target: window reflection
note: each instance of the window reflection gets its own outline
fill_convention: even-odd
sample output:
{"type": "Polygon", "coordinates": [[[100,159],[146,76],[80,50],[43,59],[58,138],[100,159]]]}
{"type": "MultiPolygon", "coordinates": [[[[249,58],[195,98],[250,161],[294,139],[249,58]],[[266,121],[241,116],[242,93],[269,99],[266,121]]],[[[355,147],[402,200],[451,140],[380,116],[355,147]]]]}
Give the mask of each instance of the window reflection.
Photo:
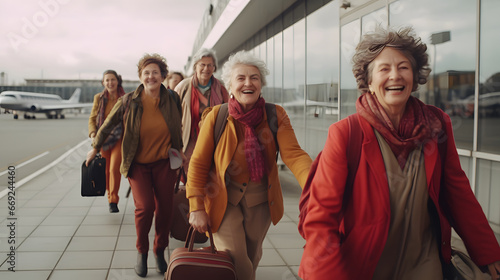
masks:
{"type": "Polygon", "coordinates": [[[284,41],[283,47],[284,69],[284,78],[283,82],[284,86],[283,99],[283,106],[286,110],[296,133],[299,143],[303,147],[305,143],[305,126],[304,122],[305,92],[305,19],[302,19],[283,31],[284,41]]]}
{"type": "Polygon", "coordinates": [[[490,223],[500,226],[500,205],[497,200],[500,196],[500,188],[498,183],[500,180],[500,162],[478,159],[477,164],[477,172],[476,181],[477,179],[475,194],[485,213],[490,223]]]}
{"type": "Polygon", "coordinates": [[[485,152],[500,153],[500,125],[500,66],[498,62],[498,47],[500,43],[500,38],[498,35],[498,27],[500,24],[500,19],[497,14],[500,9],[500,1],[494,0],[481,0],[481,20],[480,61],[479,82],[480,91],[478,107],[478,115],[479,119],[478,128],[478,150],[485,152]]]}
{"type": "Polygon", "coordinates": [[[274,78],[276,87],[274,93],[275,94],[274,101],[277,103],[282,104],[283,100],[283,57],[283,36],[281,32],[274,37],[274,78]]]}
{"type": "Polygon", "coordinates": [[[340,110],[341,118],[344,118],[356,112],[355,107],[355,102],[359,95],[355,79],[352,72],[352,66],[351,59],[354,54],[356,46],[359,42],[360,38],[360,20],[358,19],[341,27],[341,55],[340,59],[341,69],[341,100],[340,98],[341,105],[340,110]]]}
{"type": "Polygon", "coordinates": [[[267,51],[266,64],[269,71],[269,75],[266,77],[267,85],[264,87],[262,92],[266,102],[275,103],[276,103],[275,96],[275,92],[274,94],[275,88],[276,88],[274,79],[275,73],[274,69],[275,65],[274,52],[274,38],[271,38],[267,40],[266,45],[267,51]]]}
{"type": "Polygon", "coordinates": [[[330,125],[338,120],[338,108],[339,46],[338,42],[339,34],[339,22],[330,20],[339,16],[338,2],[334,1],[308,15],[307,20],[306,40],[307,46],[307,103],[305,118],[306,116],[306,147],[304,147],[314,158],[323,147],[326,141],[327,132],[330,125]]]}
{"type": "Polygon", "coordinates": [[[367,32],[374,31],[376,27],[380,25],[381,27],[386,28],[388,25],[388,21],[387,10],[386,8],[382,8],[367,15],[362,17],[362,33],[364,34],[367,32]]]}
{"type": "Polygon", "coordinates": [[[473,105],[475,82],[476,60],[476,1],[462,0],[452,0],[440,1],[438,6],[434,0],[413,1],[409,0],[401,0],[389,5],[390,24],[394,27],[412,25],[417,33],[428,47],[429,61],[432,71],[428,81],[426,85],[421,85],[415,95],[424,102],[441,108],[452,117],[455,139],[458,148],[467,149],[472,149],[474,125],[473,114],[473,105]],[[450,41],[442,38],[431,40],[432,35],[450,31],[450,41]]]}

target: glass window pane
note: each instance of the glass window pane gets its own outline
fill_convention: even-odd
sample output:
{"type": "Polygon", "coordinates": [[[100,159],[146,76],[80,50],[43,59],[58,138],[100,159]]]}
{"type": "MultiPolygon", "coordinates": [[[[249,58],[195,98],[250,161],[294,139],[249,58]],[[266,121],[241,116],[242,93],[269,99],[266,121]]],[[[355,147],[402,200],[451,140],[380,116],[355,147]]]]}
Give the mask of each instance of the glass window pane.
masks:
{"type": "Polygon", "coordinates": [[[500,10],[500,1],[496,0],[482,0],[481,3],[480,60],[480,68],[479,75],[480,91],[478,107],[479,120],[478,127],[478,150],[485,152],[500,154],[500,70],[498,47],[500,44],[500,38],[498,28],[500,25],[500,17],[497,15],[500,10]]]}
{"type": "Polygon", "coordinates": [[[500,184],[497,183],[500,181],[500,162],[496,162],[492,161],[479,159],[477,162],[477,178],[475,194],[479,202],[483,208],[483,210],[490,223],[500,226],[500,205],[497,200],[500,196],[500,184]]]}
{"type": "Polygon", "coordinates": [[[276,103],[283,104],[283,87],[284,89],[283,80],[283,44],[282,40],[283,40],[283,33],[279,33],[274,36],[274,57],[275,61],[274,66],[274,76],[275,84],[276,88],[274,92],[274,99],[276,103]]]}
{"type": "Polygon", "coordinates": [[[366,15],[362,17],[362,34],[364,34],[368,32],[374,31],[377,26],[379,25],[382,27],[386,28],[388,26],[388,22],[387,9],[383,8],[366,15]]]}
{"type": "Polygon", "coordinates": [[[341,27],[341,57],[340,55],[341,73],[340,92],[341,96],[340,100],[341,104],[340,110],[341,118],[344,118],[356,112],[355,107],[355,101],[360,95],[357,89],[356,81],[352,72],[352,63],[351,61],[357,45],[360,39],[361,21],[358,19],[341,27]]]}
{"type": "Polygon", "coordinates": [[[267,75],[266,80],[267,80],[267,84],[263,90],[262,92],[264,99],[265,97],[266,102],[275,103],[276,103],[275,96],[274,92],[276,87],[275,84],[274,75],[275,77],[274,69],[275,65],[274,52],[274,38],[269,38],[266,43],[267,47],[267,54],[266,65],[269,71],[269,75],[267,75]]]}
{"type": "Polygon", "coordinates": [[[454,132],[457,148],[472,149],[473,139],[473,114],[463,109],[468,107],[467,103],[474,97],[476,62],[476,2],[467,0],[440,0],[438,6],[434,0],[423,0],[419,1],[407,0],[401,0],[390,4],[390,25],[396,27],[412,25],[417,34],[428,47],[429,61],[432,71],[426,85],[421,85],[418,91],[413,94],[427,104],[434,105],[442,109],[452,117],[454,132]]]}
{"type": "Polygon", "coordinates": [[[308,146],[304,147],[312,156],[316,156],[323,147],[326,140],[327,132],[330,125],[338,120],[338,106],[339,46],[338,42],[339,34],[339,26],[338,22],[330,19],[339,17],[338,1],[333,1],[308,15],[307,20],[307,95],[306,125],[307,145],[308,146]]]}
{"type": "Polygon", "coordinates": [[[304,147],[305,141],[305,125],[304,123],[305,91],[304,87],[305,83],[305,19],[301,19],[301,20],[289,27],[283,32],[284,40],[283,51],[284,63],[284,87],[283,106],[286,110],[290,118],[291,123],[294,129],[300,144],[304,147]]]}

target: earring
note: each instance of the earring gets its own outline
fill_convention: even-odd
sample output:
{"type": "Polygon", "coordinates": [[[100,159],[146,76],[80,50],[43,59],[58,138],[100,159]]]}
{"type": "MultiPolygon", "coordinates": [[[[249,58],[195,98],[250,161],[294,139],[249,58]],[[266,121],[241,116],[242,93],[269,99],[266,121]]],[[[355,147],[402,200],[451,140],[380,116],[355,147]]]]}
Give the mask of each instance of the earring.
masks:
{"type": "Polygon", "coordinates": [[[231,92],[230,97],[232,99],[234,99],[234,96],[231,92]]]}

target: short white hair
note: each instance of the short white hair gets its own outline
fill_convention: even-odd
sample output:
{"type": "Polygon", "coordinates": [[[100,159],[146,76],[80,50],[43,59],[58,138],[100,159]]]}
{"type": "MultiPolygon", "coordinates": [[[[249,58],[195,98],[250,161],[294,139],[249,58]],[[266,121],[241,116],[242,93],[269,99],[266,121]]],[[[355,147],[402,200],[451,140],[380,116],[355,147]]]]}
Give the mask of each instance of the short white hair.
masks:
{"type": "Polygon", "coordinates": [[[214,71],[215,73],[218,67],[217,59],[216,55],[215,50],[211,49],[203,48],[199,50],[198,50],[194,56],[193,57],[193,62],[194,60],[193,66],[193,70],[195,74],[196,72],[196,66],[199,61],[204,57],[209,57],[213,59],[214,64],[215,68],[214,71]]]}
{"type": "Polygon", "coordinates": [[[262,86],[266,86],[267,82],[266,81],[266,76],[269,75],[269,71],[264,61],[256,57],[248,51],[239,51],[239,52],[232,54],[229,58],[227,62],[223,65],[221,78],[223,81],[227,89],[229,90],[231,86],[231,77],[233,69],[237,65],[246,65],[255,66],[259,70],[261,78],[261,82],[262,86]]]}

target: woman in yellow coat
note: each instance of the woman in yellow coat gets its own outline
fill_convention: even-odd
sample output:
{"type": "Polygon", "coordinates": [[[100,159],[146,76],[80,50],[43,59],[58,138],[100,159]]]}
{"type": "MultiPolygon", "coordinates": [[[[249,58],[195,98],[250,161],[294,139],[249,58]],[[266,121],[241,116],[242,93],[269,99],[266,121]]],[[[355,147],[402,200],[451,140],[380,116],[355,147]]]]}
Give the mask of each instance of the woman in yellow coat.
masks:
{"type": "MultiPolygon", "coordinates": [[[[269,74],[264,62],[254,57],[248,52],[241,51],[231,56],[223,68],[222,78],[230,91],[231,95],[229,102],[227,123],[216,148],[214,142],[214,127],[220,106],[216,106],[207,116],[200,130],[199,139],[194,150],[189,167],[186,189],[190,205],[190,223],[198,231],[205,232],[208,224],[214,234],[214,242],[218,250],[225,250],[230,252],[234,260],[238,279],[243,280],[255,279],[255,272],[262,255],[262,244],[271,222],[276,225],[284,213],[283,200],[276,161],[277,148],[268,124],[264,107],[265,102],[261,95],[261,88],[266,84],[265,75],[269,74]]],[[[299,145],[285,110],[281,106],[276,106],[276,116],[278,120],[277,140],[282,160],[293,173],[302,187],[306,181],[312,160],[309,156],[299,145]]]]}

